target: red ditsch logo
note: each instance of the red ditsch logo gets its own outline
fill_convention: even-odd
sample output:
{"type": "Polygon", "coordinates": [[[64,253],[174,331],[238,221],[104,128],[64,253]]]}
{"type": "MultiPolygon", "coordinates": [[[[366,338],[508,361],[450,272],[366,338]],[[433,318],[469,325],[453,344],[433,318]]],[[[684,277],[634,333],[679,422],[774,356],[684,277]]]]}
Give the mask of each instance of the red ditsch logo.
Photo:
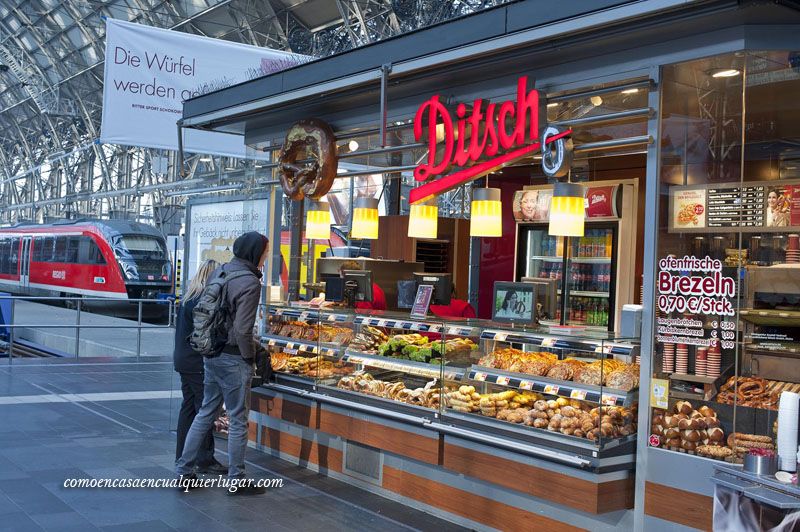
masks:
{"type": "MultiPolygon", "coordinates": [[[[475,99],[469,112],[464,102],[456,106],[456,121],[438,95],[430,98],[419,107],[414,118],[414,137],[419,143],[427,130],[428,160],[420,164],[414,170],[415,181],[426,181],[445,172],[452,166],[467,167],[454,173],[411,190],[409,202],[414,203],[431,196],[445,192],[497,169],[529,153],[540,149],[542,144],[540,136],[546,125],[546,102],[535,89],[527,91],[527,76],[518,79],[516,101],[486,104],[483,99],[475,99]],[[513,127],[509,127],[509,118],[513,119],[513,127]],[[498,155],[502,149],[505,153],[498,155]]],[[[557,142],[570,134],[571,129],[554,135],[548,134],[545,143],[557,142]]]]}
{"type": "Polygon", "coordinates": [[[660,445],[660,439],[659,435],[651,434],[649,438],[649,444],[656,447],[660,445]]]}
{"type": "Polygon", "coordinates": [[[700,204],[696,204],[694,208],[694,211],[696,215],[700,215],[703,214],[704,210],[704,206],[700,204]]]}

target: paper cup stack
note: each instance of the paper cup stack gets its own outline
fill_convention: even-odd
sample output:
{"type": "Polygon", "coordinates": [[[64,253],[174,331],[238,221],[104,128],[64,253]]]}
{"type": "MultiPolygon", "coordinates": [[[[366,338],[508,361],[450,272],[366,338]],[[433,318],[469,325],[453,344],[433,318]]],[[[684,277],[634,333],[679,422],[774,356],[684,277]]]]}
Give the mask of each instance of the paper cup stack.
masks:
{"type": "Polygon", "coordinates": [[[779,459],[779,468],[784,471],[794,472],[796,469],[796,459],[798,443],[797,437],[798,433],[798,416],[800,416],[800,394],[787,391],[783,391],[780,396],[778,415],[778,426],[777,447],[779,459]]]}
{"type": "Polygon", "coordinates": [[[796,234],[789,234],[786,255],[786,263],[800,263],[800,235],[796,234]]]}
{"type": "Polygon", "coordinates": [[[674,367],[675,357],[675,344],[669,343],[664,343],[662,350],[662,371],[665,373],[673,373],[675,369],[674,367]]]}
{"type": "Polygon", "coordinates": [[[707,357],[706,372],[706,376],[711,377],[717,377],[720,375],[721,363],[721,351],[719,347],[712,347],[708,349],[707,357]]]}
{"type": "Polygon", "coordinates": [[[699,376],[705,376],[707,371],[707,360],[708,348],[704,347],[697,347],[695,354],[695,374],[699,376]]]}
{"type": "Polygon", "coordinates": [[[677,344],[675,359],[675,371],[680,374],[688,374],[688,346],[685,344],[677,344]]]}

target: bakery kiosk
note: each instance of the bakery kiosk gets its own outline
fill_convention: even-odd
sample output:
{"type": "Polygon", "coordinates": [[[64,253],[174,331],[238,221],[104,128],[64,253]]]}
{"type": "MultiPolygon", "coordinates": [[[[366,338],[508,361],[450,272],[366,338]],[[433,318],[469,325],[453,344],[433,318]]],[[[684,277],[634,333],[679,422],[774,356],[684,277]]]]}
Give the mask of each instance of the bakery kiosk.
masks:
{"type": "MultiPolygon", "coordinates": [[[[540,2],[521,0],[185,101],[182,127],[241,134],[252,153],[274,152],[296,119],[316,117],[329,123],[336,133],[342,180],[383,175],[388,213],[403,223],[413,191],[437,182],[440,227],[452,226],[447,242],[451,261],[467,269],[459,287],[485,320],[459,321],[306,307],[298,302],[270,304],[263,342],[273,353],[274,381],[253,390],[250,445],[475,529],[712,530],[714,515],[755,518],[754,528],[774,526],[795,511],[797,489],[769,474],[753,475],[743,465],[757,457],[791,472],[787,449],[798,444],[791,436],[792,392],[797,391],[797,300],[800,169],[796,38],[800,14],[792,3],[609,1],[559,4],[543,11],[540,2]],[[512,112],[522,78],[542,96],[539,116],[572,139],[574,156],[568,176],[547,178],[541,168],[559,154],[510,145],[494,154],[507,159],[493,165],[470,159],[466,130],[450,147],[467,153],[423,183],[412,172],[432,154],[426,138],[414,136],[413,120],[421,105],[474,117],[477,101],[505,106],[509,132],[514,130],[512,112]],[[569,263],[537,224],[514,220],[515,196],[522,190],[546,190],[568,179],[589,188],[618,187],[622,210],[600,217],[569,263]],[[556,320],[586,327],[576,334],[490,322],[494,283],[560,277],[575,274],[572,297],[556,320]],[[483,187],[498,189],[503,208],[500,237],[469,237],[460,226],[484,213],[470,208],[470,198],[483,187]],[[619,334],[625,304],[642,304],[641,332],[633,339],[619,334]],[[447,178],[464,170],[478,180],[447,189],[447,178]]],[[[419,241],[396,229],[379,235],[376,259],[417,260],[419,241]]],[[[258,164],[250,185],[276,188],[277,163],[258,164]]],[[[433,151],[443,158],[448,144],[434,141],[433,151]]]]}

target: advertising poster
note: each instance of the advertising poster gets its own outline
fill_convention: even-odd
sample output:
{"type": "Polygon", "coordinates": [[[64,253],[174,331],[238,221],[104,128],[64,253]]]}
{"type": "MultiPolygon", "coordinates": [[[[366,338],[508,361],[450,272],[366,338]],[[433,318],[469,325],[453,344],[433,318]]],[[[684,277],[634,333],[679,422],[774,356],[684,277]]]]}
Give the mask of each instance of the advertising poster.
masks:
{"type": "Polygon", "coordinates": [[[216,203],[194,204],[190,206],[186,240],[189,246],[185,258],[187,279],[191,279],[203,261],[209,259],[222,263],[230,261],[233,257],[232,249],[234,240],[243,233],[250,231],[266,232],[268,199],[222,202],[216,203]]]}
{"type": "Polygon", "coordinates": [[[549,219],[549,212],[553,193],[552,189],[540,190],[521,190],[516,192],[514,197],[512,211],[515,220],[519,222],[547,222],[549,219]]]}
{"type": "Polygon", "coordinates": [[[671,227],[680,229],[697,228],[702,228],[706,227],[706,189],[675,190],[672,200],[670,223],[671,227]]]}
{"type": "MultiPolygon", "coordinates": [[[[273,50],[136,24],[108,18],[106,22],[106,39],[102,122],[100,140],[107,143],[174,150],[178,148],[177,120],[181,118],[183,101],[196,96],[281,70],[308,61],[307,57],[273,50]]],[[[184,130],[184,147],[185,151],[230,156],[245,157],[245,148],[242,136],[195,130],[184,130]]]]}
{"type": "Polygon", "coordinates": [[[795,225],[795,220],[800,217],[800,212],[793,208],[793,186],[768,187],[765,204],[766,222],[766,227],[787,227],[791,225],[795,225]]]}

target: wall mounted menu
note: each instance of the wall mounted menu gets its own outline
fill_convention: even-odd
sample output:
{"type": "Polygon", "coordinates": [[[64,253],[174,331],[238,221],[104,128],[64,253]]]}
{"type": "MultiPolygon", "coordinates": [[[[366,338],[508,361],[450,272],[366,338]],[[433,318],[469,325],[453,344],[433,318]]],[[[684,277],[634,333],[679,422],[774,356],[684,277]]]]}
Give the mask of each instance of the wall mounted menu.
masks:
{"type": "Polygon", "coordinates": [[[669,192],[670,198],[669,232],[722,232],[779,230],[786,228],[800,228],[800,182],[781,180],[779,185],[771,185],[765,182],[720,184],[711,184],[703,186],[671,187],[669,192]]]}

